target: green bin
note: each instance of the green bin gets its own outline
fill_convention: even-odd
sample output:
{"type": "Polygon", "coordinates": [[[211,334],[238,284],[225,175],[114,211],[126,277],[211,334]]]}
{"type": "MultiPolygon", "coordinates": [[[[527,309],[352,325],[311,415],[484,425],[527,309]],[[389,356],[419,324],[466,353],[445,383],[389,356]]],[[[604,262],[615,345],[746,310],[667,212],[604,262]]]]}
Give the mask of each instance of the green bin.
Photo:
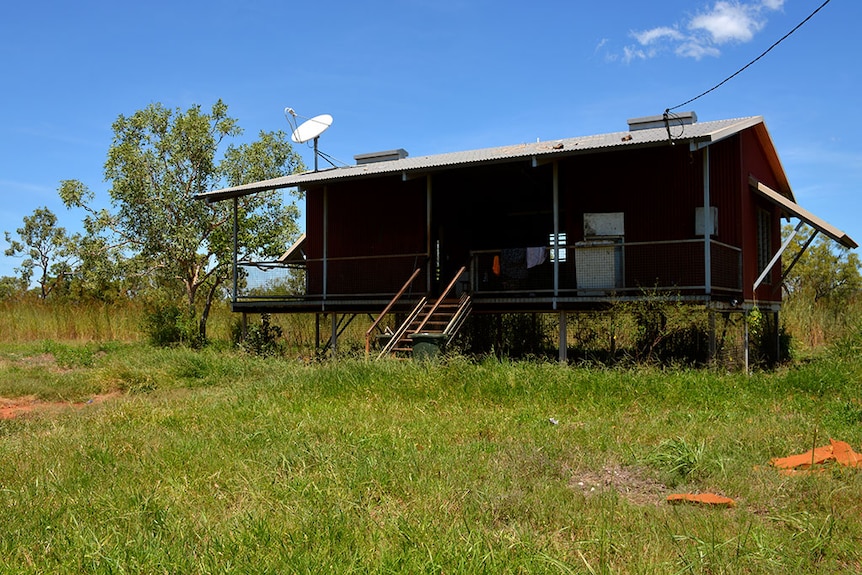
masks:
{"type": "Polygon", "coordinates": [[[392,334],[386,333],[376,335],[376,349],[382,349],[389,344],[392,338],[392,334]]]}
{"type": "Polygon", "coordinates": [[[447,335],[440,333],[414,333],[409,336],[412,341],[412,358],[417,361],[437,358],[436,357],[441,354],[445,346],[447,335]]]}

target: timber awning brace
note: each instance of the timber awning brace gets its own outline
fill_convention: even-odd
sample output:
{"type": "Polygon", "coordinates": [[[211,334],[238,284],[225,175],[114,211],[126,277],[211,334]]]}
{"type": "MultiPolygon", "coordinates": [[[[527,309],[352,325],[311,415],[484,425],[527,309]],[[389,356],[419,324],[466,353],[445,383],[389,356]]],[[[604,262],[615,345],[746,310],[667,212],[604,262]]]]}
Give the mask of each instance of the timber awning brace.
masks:
{"type": "Polygon", "coordinates": [[[831,239],[849,249],[856,249],[859,245],[844,232],[821,219],[758,180],[754,176],[749,176],[749,184],[752,190],[768,200],[778,205],[785,213],[797,217],[800,221],[755,281],[753,289],[756,290],[765,279],[805,223],[811,226],[814,230],[788,267],[784,272],[785,276],[789,273],[812,242],[818,233],[823,233],[831,239]]]}

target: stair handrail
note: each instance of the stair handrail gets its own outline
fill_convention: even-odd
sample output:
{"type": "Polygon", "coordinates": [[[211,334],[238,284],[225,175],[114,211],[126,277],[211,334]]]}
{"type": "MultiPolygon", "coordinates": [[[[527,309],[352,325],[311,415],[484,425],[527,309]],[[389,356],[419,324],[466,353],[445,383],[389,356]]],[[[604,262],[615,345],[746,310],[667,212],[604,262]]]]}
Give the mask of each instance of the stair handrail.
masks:
{"type": "Polygon", "coordinates": [[[427,303],[427,297],[423,296],[417,304],[409,314],[406,319],[396,331],[392,335],[387,343],[381,350],[377,357],[378,360],[392,351],[402,338],[404,334],[415,319],[421,312],[424,307],[427,303]]]}
{"type": "Polygon", "coordinates": [[[435,303],[424,319],[416,329],[415,332],[420,333],[427,322],[434,314],[439,306],[454,288],[458,280],[466,270],[466,266],[462,266],[457,272],[446,288],[437,299],[435,303]]]}
{"type": "Polygon", "coordinates": [[[370,351],[370,344],[371,336],[375,329],[377,329],[382,320],[390,311],[407,290],[422,270],[422,267],[417,267],[410,277],[387,305],[377,318],[372,324],[366,332],[366,358],[368,358],[370,351]]]}
{"type": "Polygon", "coordinates": [[[469,294],[465,292],[462,295],[459,301],[459,305],[443,332],[448,338],[454,337],[457,334],[470,312],[472,307],[472,299],[469,294]]]}

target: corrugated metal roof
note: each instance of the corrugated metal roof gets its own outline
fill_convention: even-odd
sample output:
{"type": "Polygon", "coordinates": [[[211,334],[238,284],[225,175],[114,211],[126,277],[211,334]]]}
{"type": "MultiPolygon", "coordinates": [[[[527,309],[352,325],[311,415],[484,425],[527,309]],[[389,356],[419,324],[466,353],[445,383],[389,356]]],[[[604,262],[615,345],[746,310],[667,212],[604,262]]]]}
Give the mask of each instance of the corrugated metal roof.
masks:
{"type": "MultiPolygon", "coordinates": [[[[523,158],[537,158],[546,159],[570,156],[605,149],[666,145],[668,141],[668,130],[662,127],[513,145],[490,148],[415,157],[301,173],[200,194],[198,198],[213,202],[243,196],[261,191],[352,179],[378,175],[420,173],[458,166],[473,166],[523,158]]],[[[743,130],[764,123],[761,115],[742,118],[703,122],[680,126],[671,125],[670,133],[674,142],[701,147],[738,133],[743,130]]]]}

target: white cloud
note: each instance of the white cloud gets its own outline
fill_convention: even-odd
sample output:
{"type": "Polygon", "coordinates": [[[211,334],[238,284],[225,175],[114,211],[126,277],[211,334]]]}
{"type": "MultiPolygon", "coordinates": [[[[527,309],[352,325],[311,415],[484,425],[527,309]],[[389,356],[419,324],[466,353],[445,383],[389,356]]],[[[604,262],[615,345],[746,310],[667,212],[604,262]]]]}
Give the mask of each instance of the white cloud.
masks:
{"type": "Polygon", "coordinates": [[[762,0],[762,6],[771,10],[779,10],[783,8],[784,0],[762,0]]]}
{"type": "Polygon", "coordinates": [[[681,57],[700,59],[706,57],[718,57],[721,53],[719,47],[729,43],[743,43],[751,41],[766,25],[766,12],[782,10],[785,0],[717,0],[711,7],[698,13],[684,21],[670,26],[659,26],[641,31],[630,32],[630,36],[636,40],[637,44],[625,47],[621,59],[627,63],[633,60],[653,58],[665,51],[670,51],[681,57]]]}
{"type": "Polygon", "coordinates": [[[688,28],[696,31],[701,30],[707,32],[715,44],[722,44],[733,41],[744,42],[750,41],[756,32],[763,28],[764,22],[755,19],[759,6],[719,1],[715,5],[711,11],[694,17],[689,23],[688,28]]]}
{"type": "Polygon", "coordinates": [[[664,39],[675,40],[683,39],[685,37],[678,30],[668,27],[658,27],[642,32],[633,32],[632,34],[641,45],[648,45],[664,39]]]}
{"type": "Polygon", "coordinates": [[[647,59],[648,56],[646,52],[638,48],[630,46],[623,47],[623,58],[622,58],[625,63],[629,63],[633,60],[643,59],[647,59]]]}
{"type": "Polygon", "coordinates": [[[695,41],[689,41],[678,45],[674,51],[678,56],[687,57],[699,60],[706,56],[715,57],[720,56],[720,51],[718,48],[695,41]]]}

